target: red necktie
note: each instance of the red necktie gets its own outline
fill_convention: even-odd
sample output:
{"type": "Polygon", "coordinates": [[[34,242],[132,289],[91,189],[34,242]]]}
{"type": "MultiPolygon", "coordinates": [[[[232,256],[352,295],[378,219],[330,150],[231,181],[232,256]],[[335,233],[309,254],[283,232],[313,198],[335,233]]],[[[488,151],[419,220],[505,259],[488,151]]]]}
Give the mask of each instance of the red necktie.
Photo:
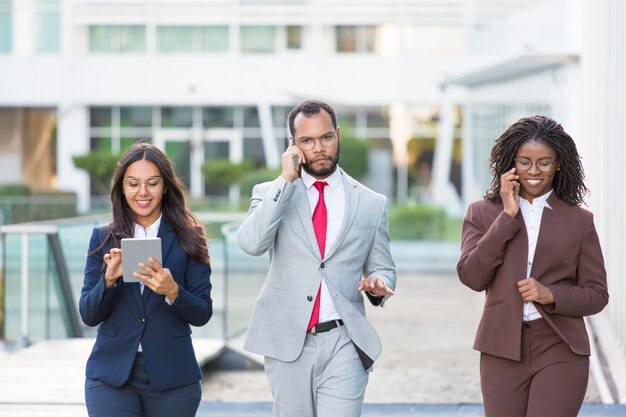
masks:
{"type": "MultiPolygon", "coordinates": [[[[317,181],[313,184],[320,194],[312,216],[313,225],[322,259],[324,258],[325,247],[327,226],[327,211],[324,199],[324,187],[328,185],[326,182],[317,181]]],[[[313,309],[307,331],[311,330],[319,321],[320,300],[321,284],[320,284],[314,304],[313,309]]]]}

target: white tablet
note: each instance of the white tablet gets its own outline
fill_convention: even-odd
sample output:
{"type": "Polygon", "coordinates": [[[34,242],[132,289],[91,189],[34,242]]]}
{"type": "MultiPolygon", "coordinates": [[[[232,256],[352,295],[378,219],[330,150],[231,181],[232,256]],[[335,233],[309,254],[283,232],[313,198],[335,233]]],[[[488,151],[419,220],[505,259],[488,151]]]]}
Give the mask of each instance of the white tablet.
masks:
{"type": "Polygon", "coordinates": [[[122,238],[121,243],[122,254],[123,282],[141,282],[141,280],[133,276],[134,272],[144,273],[145,271],[138,266],[139,262],[149,265],[149,256],[155,259],[162,264],[161,238],[122,238]]]}

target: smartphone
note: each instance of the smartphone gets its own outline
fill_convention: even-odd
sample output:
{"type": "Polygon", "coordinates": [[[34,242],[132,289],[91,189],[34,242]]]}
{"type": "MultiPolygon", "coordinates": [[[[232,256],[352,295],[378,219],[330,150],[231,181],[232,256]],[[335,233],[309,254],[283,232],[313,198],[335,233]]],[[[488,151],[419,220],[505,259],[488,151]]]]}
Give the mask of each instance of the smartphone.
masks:
{"type": "MultiPolygon", "coordinates": [[[[296,169],[299,179],[301,176],[301,172],[302,168],[301,164],[299,160],[299,156],[295,155],[293,159],[294,167],[296,169]]],[[[291,142],[292,146],[295,146],[295,142],[292,138],[291,142]]]]}
{"type": "Polygon", "coordinates": [[[298,156],[294,156],[293,160],[295,169],[298,173],[298,176],[300,179],[301,175],[301,170],[302,168],[298,156]]]}

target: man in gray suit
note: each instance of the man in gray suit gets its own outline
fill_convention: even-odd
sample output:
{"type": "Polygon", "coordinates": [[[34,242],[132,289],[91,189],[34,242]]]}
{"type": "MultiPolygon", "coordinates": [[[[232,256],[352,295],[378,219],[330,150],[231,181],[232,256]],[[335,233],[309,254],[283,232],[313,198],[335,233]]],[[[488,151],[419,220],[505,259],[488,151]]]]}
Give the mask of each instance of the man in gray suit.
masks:
{"type": "Polygon", "coordinates": [[[238,243],[246,253],[257,256],[269,252],[270,262],[269,271],[256,303],[249,326],[244,349],[265,356],[265,369],[274,400],[274,415],[282,417],[315,417],[360,416],[369,372],[381,351],[381,343],[375,331],[365,318],[364,292],[372,304],[382,306],[394,292],[396,273],[390,250],[385,197],[368,189],[345,173],[338,165],[340,150],[340,132],[333,107],[318,101],[305,101],[293,109],[289,115],[290,145],[282,155],[282,174],[275,181],[257,185],[253,190],[250,210],[237,235],[238,243]]]}

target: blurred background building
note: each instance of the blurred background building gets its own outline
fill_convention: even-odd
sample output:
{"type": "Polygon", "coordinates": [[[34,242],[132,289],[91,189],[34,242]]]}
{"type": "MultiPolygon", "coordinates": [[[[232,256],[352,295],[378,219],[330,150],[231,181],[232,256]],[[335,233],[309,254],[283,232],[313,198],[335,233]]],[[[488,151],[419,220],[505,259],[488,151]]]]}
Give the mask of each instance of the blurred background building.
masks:
{"type": "Polygon", "coordinates": [[[287,141],[286,116],[291,107],[306,98],[318,98],[335,105],[343,134],[367,140],[368,169],[362,181],[399,204],[414,201],[442,206],[451,215],[461,217],[468,202],[482,197],[490,182],[487,158],[493,141],[507,126],[522,116],[541,113],[558,119],[579,144],[592,193],[588,201],[595,214],[607,261],[612,299],[608,310],[613,328],[626,351],[626,295],[624,250],[626,237],[624,184],[625,136],[625,6],[620,0],[457,0],[442,2],[431,0],[0,0],[0,184],[26,184],[31,190],[58,190],[76,194],[78,212],[86,213],[99,204],[103,192],[72,159],[95,150],[118,152],[144,137],[166,150],[195,198],[212,193],[200,169],[205,162],[225,158],[235,163],[250,159],[256,168],[276,168],[287,141]]]}

